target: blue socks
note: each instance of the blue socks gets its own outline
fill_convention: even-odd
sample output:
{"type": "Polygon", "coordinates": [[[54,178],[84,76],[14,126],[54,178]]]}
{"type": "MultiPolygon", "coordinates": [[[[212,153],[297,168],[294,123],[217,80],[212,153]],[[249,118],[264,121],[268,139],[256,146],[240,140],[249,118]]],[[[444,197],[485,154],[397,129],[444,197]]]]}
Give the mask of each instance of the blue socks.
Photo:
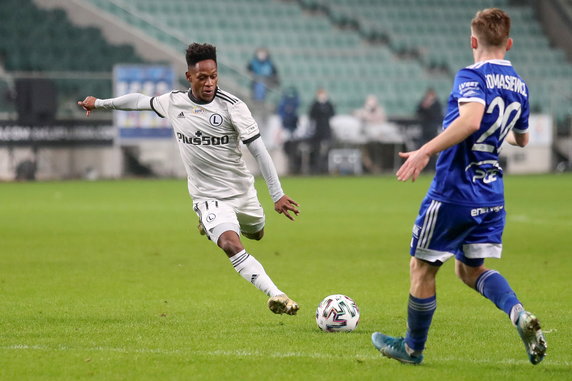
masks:
{"type": "Polygon", "coordinates": [[[436,295],[428,298],[417,298],[409,294],[408,313],[408,327],[405,342],[409,348],[414,353],[420,353],[424,349],[433,315],[436,309],[436,295]]]}
{"type": "MultiPolygon", "coordinates": [[[[409,295],[408,312],[408,327],[405,339],[406,343],[411,355],[420,354],[424,349],[433,315],[436,309],[436,295],[428,298],[419,298],[409,295]]],[[[501,274],[494,270],[487,270],[481,274],[477,280],[476,285],[477,291],[490,300],[500,309],[510,316],[514,323],[520,310],[522,310],[522,306],[515,293],[510,286],[507,281],[501,274]]]]}
{"type": "Polygon", "coordinates": [[[490,300],[500,309],[504,311],[507,315],[511,316],[511,311],[514,306],[520,303],[515,293],[511,288],[507,281],[501,274],[494,270],[487,270],[480,275],[476,282],[475,289],[485,297],[490,300]]]}

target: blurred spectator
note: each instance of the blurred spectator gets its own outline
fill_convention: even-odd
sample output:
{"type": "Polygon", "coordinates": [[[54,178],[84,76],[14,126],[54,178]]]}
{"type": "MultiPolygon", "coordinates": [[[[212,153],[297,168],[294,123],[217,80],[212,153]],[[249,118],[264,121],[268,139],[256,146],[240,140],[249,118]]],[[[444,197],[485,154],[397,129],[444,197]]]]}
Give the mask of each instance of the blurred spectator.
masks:
{"type": "Polygon", "coordinates": [[[258,48],[256,51],[254,56],[248,64],[247,69],[253,76],[253,80],[251,86],[253,100],[263,102],[267,96],[268,90],[278,85],[279,81],[277,69],[272,61],[268,50],[264,48],[258,48]]]}
{"type": "Polygon", "coordinates": [[[286,136],[287,134],[283,147],[288,159],[288,167],[289,173],[294,174],[300,173],[301,169],[301,159],[299,149],[300,140],[294,138],[294,133],[298,126],[299,118],[298,111],[300,104],[300,100],[297,89],[292,86],[284,90],[278,106],[277,112],[279,116],[283,130],[287,131],[286,136]]]}
{"type": "Polygon", "coordinates": [[[331,131],[330,120],[335,114],[334,105],[330,102],[328,93],[323,89],[319,89],[316,93],[316,97],[310,108],[309,117],[314,128],[314,132],[310,140],[311,148],[311,152],[310,165],[312,173],[324,173],[327,168],[327,156],[330,148],[332,132],[331,131]]]}
{"type": "Polygon", "coordinates": [[[379,141],[382,139],[382,131],[387,121],[385,111],[375,95],[368,95],[362,108],[356,109],[353,115],[360,120],[362,133],[365,139],[365,143],[362,148],[362,161],[365,171],[371,173],[377,173],[381,172],[381,149],[379,141]]]}
{"type": "Polygon", "coordinates": [[[437,135],[439,127],[442,125],[443,117],[442,108],[434,88],[428,88],[423,97],[420,101],[417,108],[417,116],[419,119],[421,126],[421,139],[418,146],[419,147],[423,145],[437,135]]]}
{"type": "Polygon", "coordinates": [[[373,126],[374,127],[384,124],[387,120],[384,108],[380,105],[376,96],[371,94],[366,97],[365,103],[362,108],[360,108],[354,111],[354,116],[358,117],[362,123],[365,131],[369,127],[373,126]]]}
{"type": "Polygon", "coordinates": [[[277,110],[281,120],[283,128],[291,133],[292,133],[296,130],[298,123],[298,109],[300,105],[300,101],[297,89],[293,86],[285,89],[280,100],[277,110]]]}

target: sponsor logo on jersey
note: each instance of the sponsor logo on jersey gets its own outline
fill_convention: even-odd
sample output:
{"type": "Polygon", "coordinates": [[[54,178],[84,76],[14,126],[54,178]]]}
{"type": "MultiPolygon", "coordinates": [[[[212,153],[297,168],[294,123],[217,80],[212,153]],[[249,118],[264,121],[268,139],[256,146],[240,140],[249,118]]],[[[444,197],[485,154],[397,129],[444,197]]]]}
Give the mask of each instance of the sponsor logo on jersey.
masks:
{"type": "Polygon", "coordinates": [[[213,213],[209,213],[206,217],[206,221],[210,223],[211,222],[215,220],[216,218],[216,214],[213,213]]]}
{"type": "Polygon", "coordinates": [[[185,116],[183,112],[180,112],[177,116],[177,118],[185,118],[185,116]]]}
{"type": "Polygon", "coordinates": [[[465,169],[465,171],[473,170],[472,181],[476,182],[479,180],[486,184],[494,182],[498,180],[498,175],[502,173],[502,169],[498,161],[494,160],[484,160],[486,161],[474,162],[470,163],[465,169]]]}
{"type": "Polygon", "coordinates": [[[461,91],[461,92],[466,89],[470,88],[474,89],[478,89],[479,87],[479,83],[475,81],[471,81],[469,82],[465,82],[460,84],[459,87],[459,91],[461,91]]]}
{"type": "Polygon", "coordinates": [[[468,91],[464,93],[463,94],[464,97],[476,96],[479,95],[476,91],[471,90],[469,91],[468,91]]]}
{"type": "Polygon", "coordinates": [[[191,110],[193,114],[197,114],[205,112],[205,111],[202,107],[196,106],[192,106],[191,110]]]}
{"type": "Polygon", "coordinates": [[[226,144],[228,144],[230,139],[228,135],[226,135],[219,137],[207,135],[203,134],[201,131],[197,131],[193,137],[189,137],[177,131],[177,139],[181,142],[186,144],[195,145],[209,145],[216,146],[226,144]]]}
{"type": "Polygon", "coordinates": [[[220,126],[223,122],[223,118],[220,114],[216,113],[214,113],[209,117],[209,121],[212,126],[216,127],[220,126]]]}
{"type": "Polygon", "coordinates": [[[471,210],[471,216],[475,217],[484,214],[491,212],[500,212],[504,207],[505,206],[501,205],[500,206],[476,208],[471,210]]]}
{"type": "Polygon", "coordinates": [[[463,97],[469,97],[474,95],[478,95],[479,91],[479,83],[474,81],[470,81],[472,82],[465,82],[460,84],[459,87],[459,91],[463,97]]]}

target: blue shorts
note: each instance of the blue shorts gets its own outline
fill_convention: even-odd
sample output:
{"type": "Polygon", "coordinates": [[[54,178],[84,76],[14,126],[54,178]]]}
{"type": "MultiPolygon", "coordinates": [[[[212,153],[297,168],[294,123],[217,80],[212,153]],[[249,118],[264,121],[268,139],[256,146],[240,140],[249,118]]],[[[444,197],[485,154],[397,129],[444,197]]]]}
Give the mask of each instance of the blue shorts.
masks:
{"type": "Polygon", "coordinates": [[[500,258],[502,250],[502,234],[504,229],[506,213],[503,205],[491,207],[474,207],[445,203],[426,197],[422,203],[413,230],[410,254],[415,257],[437,265],[442,264],[453,256],[467,265],[476,267],[484,264],[484,258],[500,258]]]}

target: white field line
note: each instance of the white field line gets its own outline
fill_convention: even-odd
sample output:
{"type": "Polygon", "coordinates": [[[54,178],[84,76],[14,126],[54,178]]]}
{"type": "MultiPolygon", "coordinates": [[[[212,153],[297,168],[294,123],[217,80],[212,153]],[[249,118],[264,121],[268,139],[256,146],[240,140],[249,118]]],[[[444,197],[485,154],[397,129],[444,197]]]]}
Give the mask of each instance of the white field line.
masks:
{"type": "Polygon", "coordinates": [[[560,221],[550,220],[544,219],[532,218],[526,215],[510,215],[510,213],[507,217],[508,220],[518,223],[538,225],[542,225],[565,226],[572,226],[572,221],[560,221]]]}
{"type": "MultiPolygon", "coordinates": [[[[212,351],[192,350],[167,350],[159,348],[135,348],[133,349],[117,347],[73,347],[61,346],[53,347],[37,345],[13,345],[9,346],[0,346],[0,350],[23,350],[76,352],[79,351],[85,351],[125,353],[144,353],[168,355],[186,355],[191,354],[216,357],[251,358],[303,358],[333,360],[347,359],[362,360],[376,360],[383,357],[374,353],[365,355],[335,355],[315,353],[291,352],[269,352],[234,350],[216,350],[212,351]]],[[[522,365],[529,364],[528,360],[522,359],[517,360],[513,359],[498,360],[474,359],[467,357],[432,357],[426,362],[458,362],[478,364],[517,365],[522,365]]],[[[572,366],[572,362],[566,361],[552,361],[548,355],[544,362],[547,365],[566,366],[572,366]]]]}

